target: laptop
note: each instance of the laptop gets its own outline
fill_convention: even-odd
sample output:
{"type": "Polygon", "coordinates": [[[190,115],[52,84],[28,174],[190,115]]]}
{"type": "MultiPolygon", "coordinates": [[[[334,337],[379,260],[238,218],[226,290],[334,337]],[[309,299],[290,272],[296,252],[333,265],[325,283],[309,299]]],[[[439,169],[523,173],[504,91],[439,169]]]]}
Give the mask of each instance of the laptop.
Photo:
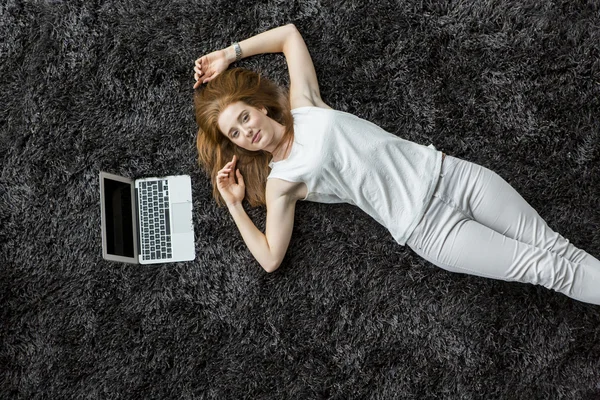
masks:
{"type": "Polygon", "coordinates": [[[146,178],[135,180],[100,171],[102,237],[103,259],[129,263],[150,264],[195,260],[195,247],[192,212],[191,180],[188,175],[146,178]]]}

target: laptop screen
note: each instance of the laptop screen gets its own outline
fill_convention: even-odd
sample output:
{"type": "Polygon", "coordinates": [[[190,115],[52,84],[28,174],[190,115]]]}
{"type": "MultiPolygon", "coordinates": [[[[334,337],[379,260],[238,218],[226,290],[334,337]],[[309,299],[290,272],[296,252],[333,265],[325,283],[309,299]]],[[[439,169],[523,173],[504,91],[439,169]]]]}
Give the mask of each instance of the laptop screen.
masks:
{"type": "Polygon", "coordinates": [[[124,182],[114,180],[104,177],[104,201],[106,217],[106,249],[108,254],[126,257],[134,257],[134,230],[133,225],[135,220],[132,211],[131,184],[124,182]]]}

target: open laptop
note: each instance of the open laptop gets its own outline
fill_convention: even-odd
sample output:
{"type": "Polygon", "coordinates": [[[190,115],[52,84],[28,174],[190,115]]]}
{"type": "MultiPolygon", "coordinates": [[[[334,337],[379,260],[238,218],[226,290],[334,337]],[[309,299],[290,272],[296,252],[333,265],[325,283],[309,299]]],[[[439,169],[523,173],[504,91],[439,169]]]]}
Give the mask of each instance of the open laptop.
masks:
{"type": "Polygon", "coordinates": [[[186,175],[157,178],[147,178],[135,180],[104,172],[100,172],[102,235],[103,258],[108,260],[131,263],[151,264],[194,260],[195,256],[195,247],[192,212],[191,179],[186,175]]]}

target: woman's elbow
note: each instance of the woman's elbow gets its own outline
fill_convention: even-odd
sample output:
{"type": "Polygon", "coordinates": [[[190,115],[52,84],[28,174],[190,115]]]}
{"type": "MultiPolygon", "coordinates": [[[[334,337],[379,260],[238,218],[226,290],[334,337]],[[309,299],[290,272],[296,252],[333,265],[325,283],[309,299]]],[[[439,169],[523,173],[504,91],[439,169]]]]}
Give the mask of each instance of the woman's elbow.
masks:
{"type": "Polygon", "coordinates": [[[284,26],[286,27],[288,36],[301,35],[295,24],[291,23],[284,26]]]}
{"type": "Polygon", "coordinates": [[[281,260],[273,260],[269,262],[261,265],[263,268],[267,273],[271,273],[278,269],[281,264],[281,260]]]}

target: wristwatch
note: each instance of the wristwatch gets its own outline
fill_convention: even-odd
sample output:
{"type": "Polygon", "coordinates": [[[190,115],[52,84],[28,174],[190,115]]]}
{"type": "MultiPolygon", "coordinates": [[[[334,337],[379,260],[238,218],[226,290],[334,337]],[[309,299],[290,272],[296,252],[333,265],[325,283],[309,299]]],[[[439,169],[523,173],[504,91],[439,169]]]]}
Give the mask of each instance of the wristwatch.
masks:
{"type": "Polygon", "coordinates": [[[236,62],[242,59],[242,51],[240,46],[238,42],[234,42],[233,45],[235,52],[236,57],[235,60],[236,62]]]}

